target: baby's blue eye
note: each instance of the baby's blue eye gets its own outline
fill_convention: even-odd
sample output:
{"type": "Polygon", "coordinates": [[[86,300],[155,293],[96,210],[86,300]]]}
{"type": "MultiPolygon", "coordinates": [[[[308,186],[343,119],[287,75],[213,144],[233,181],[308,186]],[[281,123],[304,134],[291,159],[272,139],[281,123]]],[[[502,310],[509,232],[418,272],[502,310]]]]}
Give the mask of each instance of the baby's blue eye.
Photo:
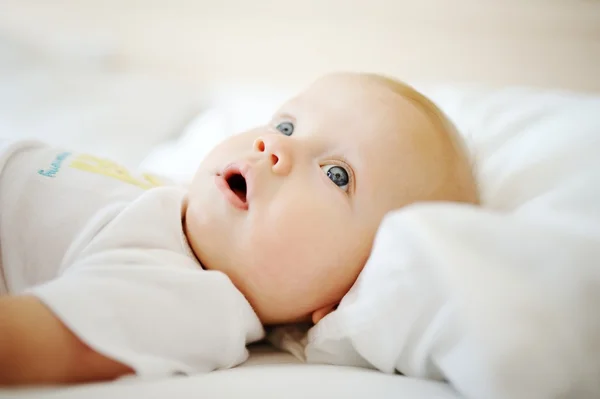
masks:
{"type": "Polygon", "coordinates": [[[348,192],[349,180],[349,174],[344,167],[337,165],[325,165],[321,167],[321,168],[326,174],[329,179],[335,184],[343,190],[348,192]]]}
{"type": "Polygon", "coordinates": [[[277,125],[276,129],[280,131],[283,134],[287,136],[291,136],[292,135],[294,131],[294,127],[293,123],[289,122],[282,122],[277,125]]]}

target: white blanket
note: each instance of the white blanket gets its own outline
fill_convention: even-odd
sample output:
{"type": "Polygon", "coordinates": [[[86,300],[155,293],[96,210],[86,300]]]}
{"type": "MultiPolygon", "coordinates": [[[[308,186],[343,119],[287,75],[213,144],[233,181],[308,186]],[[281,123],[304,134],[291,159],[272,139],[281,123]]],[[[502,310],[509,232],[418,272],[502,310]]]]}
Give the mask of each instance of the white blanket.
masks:
{"type": "Polygon", "coordinates": [[[432,93],[465,135],[474,158],[484,204],[482,208],[452,204],[418,204],[389,214],[380,228],[371,258],[357,281],[338,308],[308,333],[307,361],[373,367],[388,373],[396,371],[412,376],[447,380],[468,398],[509,398],[600,397],[600,202],[600,99],[565,93],[545,93],[523,90],[488,92],[468,90],[457,96],[449,91],[432,93]]]}

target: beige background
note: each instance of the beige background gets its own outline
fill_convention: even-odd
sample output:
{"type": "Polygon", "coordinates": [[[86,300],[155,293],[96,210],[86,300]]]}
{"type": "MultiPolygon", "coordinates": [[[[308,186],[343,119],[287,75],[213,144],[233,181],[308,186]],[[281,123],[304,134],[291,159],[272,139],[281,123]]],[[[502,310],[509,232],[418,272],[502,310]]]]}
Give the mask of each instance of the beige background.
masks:
{"type": "Polygon", "coordinates": [[[324,72],[341,69],[352,69],[385,72],[410,80],[454,82],[486,82],[494,85],[519,84],[600,91],[600,0],[412,0],[279,0],[53,0],[0,0],[0,34],[62,57],[82,57],[109,68],[142,70],[191,82],[213,85],[247,83],[295,87],[324,72]]]}

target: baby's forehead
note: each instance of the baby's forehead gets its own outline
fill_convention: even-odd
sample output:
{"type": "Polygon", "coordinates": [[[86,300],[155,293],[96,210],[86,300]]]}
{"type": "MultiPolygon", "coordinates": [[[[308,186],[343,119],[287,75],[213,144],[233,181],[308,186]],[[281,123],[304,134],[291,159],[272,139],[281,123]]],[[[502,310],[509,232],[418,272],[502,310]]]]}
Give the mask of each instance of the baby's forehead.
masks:
{"type": "Polygon", "coordinates": [[[337,74],[323,77],[284,104],[280,109],[279,113],[297,114],[303,116],[314,118],[322,118],[324,122],[341,123],[345,121],[350,124],[371,129],[384,125],[402,124],[405,118],[416,119],[415,115],[422,112],[407,97],[389,85],[372,77],[366,77],[354,74],[337,74]]]}
{"type": "Polygon", "coordinates": [[[394,94],[393,90],[381,82],[374,78],[356,74],[332,74],[320,78],[301,92],[298,97],[303,98],[311,98],[316,99],[321,97],[326,98],[338,97],[340,99],[348,99],[356,101],[357,99],[370,100],[377,97],[394,94]]]}
{"type": "MultiPolygon", "coordinates": [[[[389,86],[372,78],[360,78],[344,76],[333,76],[320,79],[305,91],[288,103],[288,108],[300,116],[306,117],[329,131],[344,126],[346,134],[351,134],[357,139],[371,140],[386,135],[401,136],[413,134],[415,129],[420,130],[434,121],[430,113],[424,111],[422,107],[408,96],[389,86]]],[[[393,139],[398,137],[387,137],[387,139],[393,139]]]]}

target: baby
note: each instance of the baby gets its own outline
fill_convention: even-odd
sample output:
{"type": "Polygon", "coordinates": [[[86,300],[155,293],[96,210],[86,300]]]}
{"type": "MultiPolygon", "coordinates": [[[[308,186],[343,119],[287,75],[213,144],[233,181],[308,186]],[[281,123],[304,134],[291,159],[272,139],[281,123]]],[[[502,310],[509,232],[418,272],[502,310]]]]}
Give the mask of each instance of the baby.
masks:
{"type": "Polygon", "coordinates": [[[448,201],[478,203],[477,191],[467,158],[456,139],[453,127],[433,103],[408,86],[379,75],[336,74],[322,78],[280,108],[268,124],[229,138],[214,149],[202,162],[190,187],[168,186],[149,174],[136,177],[112,162],[28,142],[1,143],[0,171],[0,318],[0,380],[1,384],[62,383],[111,379],[130,374],[149,376],[202,372],[235,366],[247,358],[246,344],[264,338],[263,326],[308,321],[316,323],[333,310],[358,277],[368,258],[378,226],[387,212],[419,201],[448,201]]]}

